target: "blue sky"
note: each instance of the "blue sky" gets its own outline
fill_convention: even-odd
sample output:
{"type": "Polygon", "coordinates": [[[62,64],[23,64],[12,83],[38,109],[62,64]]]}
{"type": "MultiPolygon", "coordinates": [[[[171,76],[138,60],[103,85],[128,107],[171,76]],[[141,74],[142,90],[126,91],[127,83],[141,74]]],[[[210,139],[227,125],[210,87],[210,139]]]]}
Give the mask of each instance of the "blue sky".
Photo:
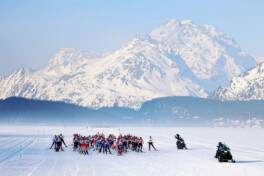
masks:
{"type": "Polygon", "coordinates": [[[190,19],[196,24],[207,24],[216,26],[224,32],[233,36],[236,41],[244,51],[264,57],[264,1],[260,0],[152,0],[129,0],[125,1],[105,0],[25,0],[0,0],[0,75],[6,75],[23,66],[35,69],[39,68],[45,65],[50,57],[56,53],[59,48],[74,48],[91,51],[99,53],[114,51],[129,41],[137,34],[145,34],[158,27],[165,22],[172,18],[180,20],[190,19]]]}

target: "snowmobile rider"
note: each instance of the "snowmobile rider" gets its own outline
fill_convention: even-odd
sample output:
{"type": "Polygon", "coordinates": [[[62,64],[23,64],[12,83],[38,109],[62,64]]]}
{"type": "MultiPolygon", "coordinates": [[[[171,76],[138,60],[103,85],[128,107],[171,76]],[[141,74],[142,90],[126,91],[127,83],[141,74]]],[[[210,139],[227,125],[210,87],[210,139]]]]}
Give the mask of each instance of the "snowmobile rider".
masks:
{"type": "Polygon", "coordinates": [[[219,156],[220,152],[225,152],[223,151],[228,150],[228,147],[221,142],[218,143],[216,154],[215,157],[216,158],[219,156]]]}
{"type": "Polygon", "coordinates": [[[184,143],[183,148],[187,149],[187,148],[183,139],[179,134],[175,134],[177,135],[173,136],[177,139],[176,146],[178,141],[183,143],[183,145],[184,143]]]}
{"type": "Polygon", "coordinates": [[[228,162],[228,160],[231,160],[234,164],[235,162],[235,161],[232,156],[230,152],[230,150],[226,145],[221,142],[218,143],[218,144],[216,153],[215,158],[218,158],[218,161],[221,162],[228,162]]]}

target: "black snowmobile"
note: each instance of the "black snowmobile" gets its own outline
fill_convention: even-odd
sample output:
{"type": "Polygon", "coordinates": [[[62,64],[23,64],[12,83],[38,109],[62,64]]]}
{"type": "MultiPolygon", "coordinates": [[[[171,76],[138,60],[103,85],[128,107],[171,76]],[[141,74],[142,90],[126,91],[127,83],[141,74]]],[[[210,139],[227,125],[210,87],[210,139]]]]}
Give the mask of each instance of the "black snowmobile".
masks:
{"type": "Polygon", "coordinates": [[[234,163],[235,163],[235,159],[234,161],[233,158],[231,154],[230,149],[224,144],[222,144],[221,141],[217,147],[218,147],[218,151],[217,149],[215,158],[217,158],[219,162],[228,162],[229,160],[233,162],[234,163]]]}
{"type": "Polygon", "coordinates": [[[178,133],[176,136],[175,134],[175,138],[177,139],[176,145],[178,149],[187,149],[186,145],[184,141],[180,136],[178,133]]]}

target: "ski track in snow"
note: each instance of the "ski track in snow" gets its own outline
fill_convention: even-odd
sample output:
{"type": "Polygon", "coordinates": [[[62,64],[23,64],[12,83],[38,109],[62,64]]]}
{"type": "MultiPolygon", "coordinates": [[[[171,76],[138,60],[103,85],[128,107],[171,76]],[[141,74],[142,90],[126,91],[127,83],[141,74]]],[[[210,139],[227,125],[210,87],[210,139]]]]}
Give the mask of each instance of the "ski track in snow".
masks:
{"type": "Polygon", "coordinates": [[[28,127],[20,126],[16,127],[5,126],[1,126],[0,131],[0,175],[11,176],[21,175],[22,176],[51,176],[55,175],[72,176],[79,176],[83,175],[96,176],[106,176],[110,175],[117,176],[121,175],[132,176],[136,175],[153,176],[165,175],[168,176],[182,175],[187,176],[191,175],[200,176],[236,175],[243,176],[262,176],[264,172],[264,129],[236,129],[214,128],[184,128],[134,127],[106,128],[66,127],[28,127]],[[76,132],[87,135],[102,132],[105,134],[113,133],[117,135],[120,133],[125,134],[129,133],[138,136],[142,136],[145,142],[142,153],[129,152],[123,156],[117,156],[115,151],[113,151],[114,155],[107,155],[90,150],[88,155],[82,155],[72,151],[71,143],[72,139],[71,135],[76,132]],[[218,163],[214,157],[216,146],[219,141],[223,141],[231,148],[231,152],[237,163],[218,163]],[[53,135],[63,133],[65,136],[65,141],[69,146],[64,152],[55,152],[49,149],[53,135]],[[181,134],[187,144],[188,150],[177,150],[175,146],[176,141],[173,136],[177,133],[181,134]],[[153,137],[155,146],[159,151],[148,151],[147,140],[150,135],[153,137]],[[33,133],[38,130],[35,129],[43,129],[47,134],[37,135],[33,133]],[[22,158],[20,159],[20,136],[22,136],[22,158]]]}

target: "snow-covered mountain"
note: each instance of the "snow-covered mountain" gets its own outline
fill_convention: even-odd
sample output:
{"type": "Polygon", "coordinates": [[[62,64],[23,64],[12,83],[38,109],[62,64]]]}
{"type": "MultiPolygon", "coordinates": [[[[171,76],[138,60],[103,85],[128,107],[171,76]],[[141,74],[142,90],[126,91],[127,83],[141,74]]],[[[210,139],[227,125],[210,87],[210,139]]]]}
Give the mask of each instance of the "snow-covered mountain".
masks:
{"type": "Polygon", "coordinates": [[[0,77],[0,98],[4,99],[11,96],[16,96],[28,98],[47,100],[62,101],[95,108],[112,106],[116,103],[120,106],[138,109],[144,101],[159,97],[174,96],[188,96],[207,97],[207,95],[218,87],[227,84],[233,76],[237,76],[249,68],[258,65],[254,57],[241,51],[239,47],[231,37],[225,34],[213,26],[205,25],[195,25],[189,20],[180,22],[175,19],[172,19],[151,32],[147,35],[140,37],[136,37],[121,48],[111,53],[100,55],[75,49],[61,49],[55,56],[51,58],[46,66],[38,70],[33,71],[27,68],[22,68],[6,77],[0,77]]]}
{"type": "Polygon", "coordinates": [[[213,98],[224,100],[263,100],[264,98],[264,62],[262,62],[262,63],[255,67],[247,71],[244,75],[236,77],[234,77],[231,81],[228,86],[225,87],[221,87],[214,92],[211,96],[213,98]]]}

